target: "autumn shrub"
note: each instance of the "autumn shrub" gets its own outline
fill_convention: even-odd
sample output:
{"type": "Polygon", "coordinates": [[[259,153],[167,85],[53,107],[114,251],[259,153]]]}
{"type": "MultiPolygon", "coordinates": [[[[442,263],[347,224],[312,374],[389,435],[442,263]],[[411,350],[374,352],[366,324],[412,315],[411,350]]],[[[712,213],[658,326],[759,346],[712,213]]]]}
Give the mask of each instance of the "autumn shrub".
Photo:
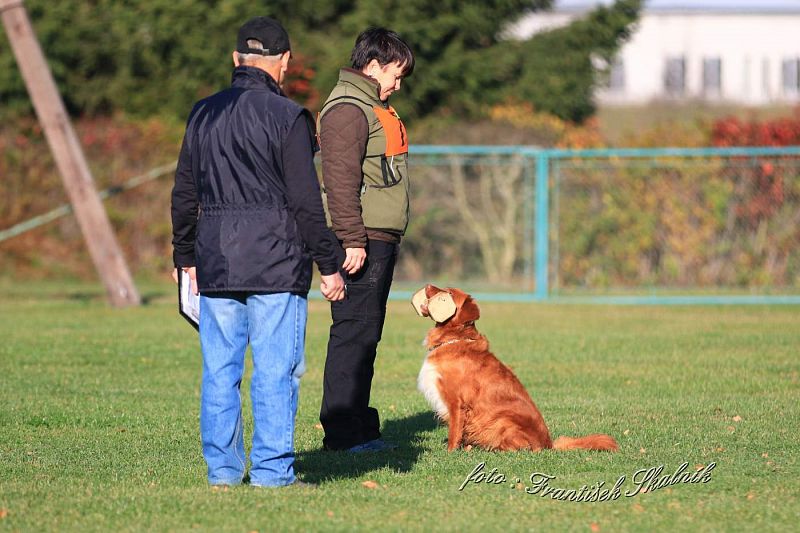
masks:
{"type": "MultiPolygon", "coordinates": [[[[797,157],[733,157],[723,157],[574,159],[557,163],[558,201],[556,283],[565,288],[602,289],[621,287],[715,288],[756,290],[800,288],[800,163],[797,157]]],[[[668,122],[640,133],[638,146],[758,146],[778,146],[800,143],[800,112],[792,116],[762,121],[733,118],[675,128],[668,122]],[[707,133],[705,142],[698,141],[704,129],[707,133]]]]}
{"type": "Polygon", "coordinates": [[[796,107],[790,116],[759,120],[744,120],[740,118],[731,116],[718,120],[713,124],[711,132],[711,142],[716,146],[781,146],[800,145],[800,107],[796,107]]]}
{"type": "Polygon", "coordinates": [[[709,139],[711,123],[705,120],[666,120],[623,135],[617,146],[621,147],[652,148],[676,147],[687,148],[709,147],[709,139]]]}
{"type": "MultiPolygon", "coordinates": [[[[776,278],[793,280],[796,285],[800,285],[800,251],[800,165],[797,158],[761,157],[753,158],[732,157],[726,164],[726,170],[731,177],[733,189],[730,204],[730,225],[738,229],[732,248],[741,260],[749,265],[757,281],[766,284],[773,283],[776,278]]],[[[734,117],[728,117],[717,121],[712,128],[712,143],[717,146],[781,146],[800,145],[800,106],[788,116],[760,120],[744,120],[734,117]]]]}
{"type": "Polygon", "coordinates": [[[719,273],[725,264],[717,253],[716,229],[724,225],[729,182],[720,172],[720,162],[709,160],[689,162],[675,158],[646,162],[615,159],[574,159],[559,163],[556,220],[557,285],[566,288],[594,289],[663,287],[690,288],[726,285],[719,273]]]}
{"type": "MultiPolygon", "coordinates": [[[[182,133],[182,124],[157,119],[131,120],[122,117],[80,120],[75,124],[77,135],[83,147],[98,189],[118,187],[130,179],[175,160],[182,133]]],[[[0,127],[0,220],[0,229],[5,229],[69,202],[39,124],[32,119],[22,119],[0,127]]],[[[150,274],[165,270],[169,267],[170,241],[169,197],[172,173],[168,174],[111,198],[104,203],[113,227],[133,272],[139,274],[150,274]]],[[[0,243],[0,268],[4,276],[40,278],[61,276],[83,278],[95,276],[77,224],[72,214],[0,243]]]]}
{"type": "MultiPolygon", "coordinates": [[[[561,290],[635,290],[667,288],[674,290],[785,290],[800,287],[800,250],[797,158],[665,157],[647,158],[580,157],[551,160],[552,281],[561,290]]],[[[485,279],[525,286],[524,269],[531,252],[530,216],[533,159],[516,160],[509,156],[468,156],[443,155],[436,158],[414,157],[414,211],[398,276],[421,277],[440,274],[446,278],[485,279]],[[500,215],[512,213],[518,218],[510,225],[500,215]],[[513,195],[500,194],[509,183],[517,193],[513,195]],[[464,187],[468,194],[459,197],[456,186],[464,187]]],[[[602,147],[604,142],[596,121],[576,125],[537,111],[528,104],[508,104],[490,107],[485,121],[452,123],[444,144],[518,144],[581,149],[602,147]]],[[[708,146],[716,124],[708,120],[672,121],[646,128],[633,139],[639,147],[708,146]]],[[[791,127],[786,119],[776,121],[782,133],[750,135],[730,144],[746,144],[747,140],[786,139],[791,127]]],[[[760,128],[738,125],[734,131],[766,131],[760,128]]]]}
{"type": "Polygon", "coordinates": [[[590,118],[580,124],[565,120],[549,113],[536,110],[533,105],[527,102],[498,105],[490,108],[489,115],[491,121],[538,133],[539,138],[548,139],[540,145],[547,147],[570,148],[574,149],[593,148],[601,147],[605,144],[599,129],[599,125],[596,118],[590,118]]]}

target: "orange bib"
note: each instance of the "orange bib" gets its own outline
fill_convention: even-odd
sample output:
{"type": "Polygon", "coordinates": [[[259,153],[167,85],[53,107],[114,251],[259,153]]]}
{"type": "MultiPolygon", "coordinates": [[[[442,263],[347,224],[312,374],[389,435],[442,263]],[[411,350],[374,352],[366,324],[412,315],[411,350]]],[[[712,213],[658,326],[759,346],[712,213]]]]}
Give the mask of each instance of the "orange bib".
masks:
{"type": "Polygon", "coordinates": [[[389,157],[401,154],[408,153],[408,139],[405,128],[402,122],[396,112],[390,105],[388,109],[378,106],[374,106],[373,110],[380,121],[386,138],[386,149],[385,156],[389,157]]]}

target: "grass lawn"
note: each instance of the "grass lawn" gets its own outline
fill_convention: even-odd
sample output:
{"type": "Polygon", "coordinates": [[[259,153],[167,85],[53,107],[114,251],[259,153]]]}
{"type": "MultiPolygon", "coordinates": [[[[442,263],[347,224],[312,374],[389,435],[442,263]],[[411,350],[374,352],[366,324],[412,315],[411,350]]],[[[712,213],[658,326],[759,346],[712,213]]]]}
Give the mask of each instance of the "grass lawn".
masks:
{"type": "MultiPolygon", "coordinates": [[[[269,531],[276,530],[613,531],[656,530],[731,531],[792,530],[800,519],[800,439],[800,308],[795,306],[753,307],[628,307],[484,303],[479,328],[488,336],[497,355],[514,369],[540,408],[554,436],[607,432],[618,438],[622,450],[615,454],[585,452],[499,453],[445,450],[446,428],[436,423],[415,382],[423,356],[421,340],[431,323],[416,316],[408,303],[392,302],[377,362],[372,401],[382,414],[384,437],[401,445],[395,452],[356,456],[321,451],[322,432],[317,421],[328,319],[326,304],[312,300],[307,340],[307,373],[303,380],[296,438],[298,472],[301,479],[320,484],[315,488],[261,489],[245,486],[215,491],[207,486],[199,442],[198,411],[201,361],[196,335],[175,312],[170,287],[154,286],[144,291],[148,304],[134,310],[107,309],[96,287],[4,285],[0,290],[0,531],[110,531],[143,530],[269,531]],[[589,490],[601,483],[608,490],[624,475],[618,499],[592,502],[563,501],[527,492],[536,473],[552,476],[552,488],[589,490]],[[686,462],[690,471],[715,463],[704,483],[680,483],[631,496],[646,470],[663,466],[658,478],[672,473],[686,462]],[[460,485],[481,461],[497,483],[460,485]]],[[[242,392],[249,411],[249,366],[242,392]]]]}

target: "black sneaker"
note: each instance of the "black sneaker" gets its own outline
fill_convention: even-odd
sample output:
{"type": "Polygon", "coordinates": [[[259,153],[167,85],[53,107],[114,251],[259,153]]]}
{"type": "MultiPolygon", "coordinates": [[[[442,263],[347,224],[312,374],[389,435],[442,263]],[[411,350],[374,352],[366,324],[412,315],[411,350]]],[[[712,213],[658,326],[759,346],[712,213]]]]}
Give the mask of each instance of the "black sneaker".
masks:
{"type": "Polygon", "coordinates": [[[387,442],[379,438],[352,447],[347,450],[348,453],[378,452],[392,450],[398,448],[397,444],[387,442]]]}

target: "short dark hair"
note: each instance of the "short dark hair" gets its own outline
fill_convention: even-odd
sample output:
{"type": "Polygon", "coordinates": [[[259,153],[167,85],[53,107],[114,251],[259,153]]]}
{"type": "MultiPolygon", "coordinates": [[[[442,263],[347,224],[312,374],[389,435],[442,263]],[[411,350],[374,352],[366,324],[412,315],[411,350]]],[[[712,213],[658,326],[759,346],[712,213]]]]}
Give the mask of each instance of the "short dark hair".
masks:
{"type": "Polygon", "coordinates": [[[362,32],[357,38],[351,56],[351,61],[353,69],[362,70],[373,58],[382,66],[397,62],[403,67],[403,77],[409,76],[413,72],[415,61],[413,53],[408,45],[396,32],[380,27],[372,27],[362,32]]]}

